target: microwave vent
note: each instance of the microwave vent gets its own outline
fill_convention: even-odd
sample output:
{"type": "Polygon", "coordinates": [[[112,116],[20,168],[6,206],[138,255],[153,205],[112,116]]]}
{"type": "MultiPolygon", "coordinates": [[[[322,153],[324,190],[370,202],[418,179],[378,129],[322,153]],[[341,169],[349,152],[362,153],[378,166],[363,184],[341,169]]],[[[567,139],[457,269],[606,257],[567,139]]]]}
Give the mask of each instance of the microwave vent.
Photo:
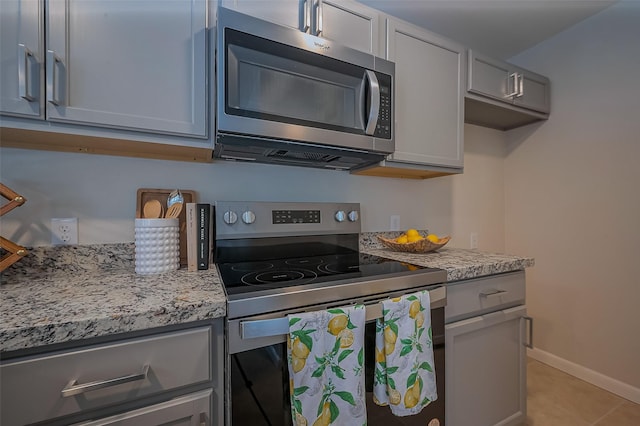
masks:
{"type": "Polygon", "coordinates": [[[268,154],[267,155],[271,157],[285,158],[288,159],[301,160],[317,162],[323,162],[325,163],[333,161],[339,158],[337,155],[326,154],[301,151],[294,151],[279,149],[280,150],[275,150],[268,154]]]}

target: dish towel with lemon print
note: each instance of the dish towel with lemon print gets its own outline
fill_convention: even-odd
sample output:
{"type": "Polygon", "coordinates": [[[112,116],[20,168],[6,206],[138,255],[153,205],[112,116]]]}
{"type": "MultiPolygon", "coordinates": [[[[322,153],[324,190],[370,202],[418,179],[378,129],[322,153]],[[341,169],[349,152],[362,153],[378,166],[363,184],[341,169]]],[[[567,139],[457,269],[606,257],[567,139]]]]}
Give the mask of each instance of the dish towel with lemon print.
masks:
{"type": "Polygon", "coordinates": [[[376,346],[375,350],[376,360],[374,382],[374,402],[379,405],[388,405],[395,416],[407,416],[417,414],[431,402],[437,399],[437,395],[433,352],[430,307],[430,298],[427,290],[389,300],[383,301],[383,318],[376,321],[376,346]]]}
{"type": "Polygon", "coordinates": [[[293,424],[298,426],[307,425],[321,426],[330,424],[334,426],[342,425],[357,426],[366,425],[365,393],[363,368],[364,364],[364,345],[365,309],[363,305],[356,305],[347,307],[289,315],[288,351],[291,407],[293,424]]]}

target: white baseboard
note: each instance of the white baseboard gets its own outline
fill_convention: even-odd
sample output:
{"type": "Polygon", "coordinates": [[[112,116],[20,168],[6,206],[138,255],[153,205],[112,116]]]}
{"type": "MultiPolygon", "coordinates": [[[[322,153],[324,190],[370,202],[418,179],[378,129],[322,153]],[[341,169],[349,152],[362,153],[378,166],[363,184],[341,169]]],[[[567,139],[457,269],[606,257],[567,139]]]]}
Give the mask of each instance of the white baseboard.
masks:
{"type": "Polygon", "coordinates": [[[526,350],[529,357],[539,361],[608,391],[640,405],[640,388],[635,387],[628,384],[604,375],[600,373],[552,354],[536,348],[526,350]]]}

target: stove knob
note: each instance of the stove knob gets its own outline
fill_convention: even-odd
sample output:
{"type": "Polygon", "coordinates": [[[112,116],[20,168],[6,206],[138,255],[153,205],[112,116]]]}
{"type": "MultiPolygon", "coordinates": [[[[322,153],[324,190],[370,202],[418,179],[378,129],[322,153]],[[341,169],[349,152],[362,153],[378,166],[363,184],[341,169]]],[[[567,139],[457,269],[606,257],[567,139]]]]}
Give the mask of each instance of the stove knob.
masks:
{"type": "Polygon", "coordinates": [[[354,211],[349,212],[348,217],[349,221],[354,222],[358,221],[359,217],[359,215],[358,211],[352,210],[354,211]]]}
{"type": "Polygon", "coordinates": [[[346,218],[346,216],[345,212],[340,210],[335,213],[335,217],[336,221],[340,222],[344,222],[346,218]]]}
{"type": "Polygon", "coordinates": [[[224,222],[229,225],[235,224],[237,221],[237,214],[233,211],[229,210],[224,213],[223,218],[224,222]]]}
{"type": "Polygon", "coordinates": [[[242,215],[242,221],[246,224],[251,224],[255,222],[256,217],[253,211],[247,210],[249,211],[245,211],[242,215]]]}

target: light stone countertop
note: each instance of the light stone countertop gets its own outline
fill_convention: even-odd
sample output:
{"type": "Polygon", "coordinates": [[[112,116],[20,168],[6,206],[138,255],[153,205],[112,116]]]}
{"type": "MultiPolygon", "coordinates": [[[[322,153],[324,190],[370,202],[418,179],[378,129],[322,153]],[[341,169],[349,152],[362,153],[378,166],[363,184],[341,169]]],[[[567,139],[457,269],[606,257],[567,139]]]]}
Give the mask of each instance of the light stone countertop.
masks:
{"type": "MultiPolygon", "coordinates": [[[[2,273],[0,289],[0,353],[97,337],[224,317],[226,313],[226,296],[215,267],[205,271],[189,272],[185,269],[160,275],[139,275],[134,272],[133,243],[95,246],[71,246],[38,248],[2,273]]],[[[375,237],[376,233],[362,233],[361,240],[361,252],[419,265],[446,269],[449,282],[519,270],[535,265],[532,258],[444,247],[436,252],[421,254],[396,252],[381,246],[375,237]]],[[[381,233],[388,237],[397,236],[392,233],[381,233]]]]}
{"type": "Polygon", "coordinates": [[[132,260],[133,247],[129,244],[100,246],[81,246],[35,249],[27,256],[3,273],[0,289],[0,352],[4,352],[115,334],[222,317],[226,316],[226,296],[217,274],[215,267],[206,271],[188,272],[184,269],[160,275],[137,275],[132,260]]]}

